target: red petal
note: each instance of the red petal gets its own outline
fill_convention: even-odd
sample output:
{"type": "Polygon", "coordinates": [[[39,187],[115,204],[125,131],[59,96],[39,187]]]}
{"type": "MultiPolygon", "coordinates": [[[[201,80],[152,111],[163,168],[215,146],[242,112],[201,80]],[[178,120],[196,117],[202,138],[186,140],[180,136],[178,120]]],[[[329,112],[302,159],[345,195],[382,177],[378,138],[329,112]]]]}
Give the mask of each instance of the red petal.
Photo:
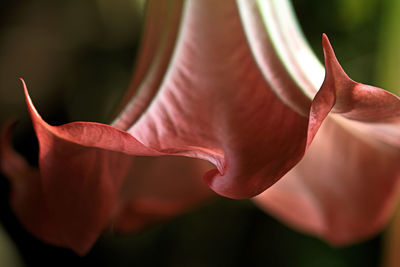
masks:
{"type": "MultiPolygon", "coordinates": [[[[328,104],[333,97],[335,104],[332,110],[354,120],[349,120],[338,115],[332,115],[325,121],[302,161],[276,184],[254,200],[265,209],[295,228],[312,233],[329,240],[332,244],[344,244],[368,237],[380,230],[387,221],[394,206],[399,187],[400,169],[400,147],[399,143],[400,117],[400,98],[378,88],[357,83],[349,79],[338,63],[325,35],[323,41],[326,60],[326,79],[312,106],[323,98],[328,104]],[[358,121],[367,121],[372,123],[362,123],[358,121]]],[[[314,108],[313,112],[318,113],[320,109],[314,108]]]]}

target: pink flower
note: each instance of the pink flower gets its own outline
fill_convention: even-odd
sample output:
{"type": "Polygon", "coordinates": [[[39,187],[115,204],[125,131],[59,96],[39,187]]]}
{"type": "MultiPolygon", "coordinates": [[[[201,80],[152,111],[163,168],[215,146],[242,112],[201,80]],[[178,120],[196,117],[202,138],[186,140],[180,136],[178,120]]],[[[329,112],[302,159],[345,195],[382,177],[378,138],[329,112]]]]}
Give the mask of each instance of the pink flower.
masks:
{"type": "Polygon", "coordinates": [[[24,84],[27,104],[40,145],[39,170],[31,168],[10,146],[11,127],[6,127],[3,137],[1,155],[2,170],[10,179],[13,188],[11,204],[18,217],[29,231],[49,243],[70,248],[82,255],[88,251],[102,230],[111,224],[118,231],[136,230],[147,224],[174,216],[214,195],[201,180],[202,176],[210,188],[220,195],[232,198],[255,198],[256,203],[293,227],[315,234],[335,244],[347,243],[370,236],[382,227],[393,209],[400,173],[400,101],[398,97],[378,88],[354,82],[345,74],[336,59],[327,37],[323,36],[326,76],[318,93],[322,70],[302,38],[285,1],[149,1],[147,21],[141,50],[132,82],[119,115],[111,125],[87,122],[76,122],[58,126],[49,126],[35,109],[24,84]]]}

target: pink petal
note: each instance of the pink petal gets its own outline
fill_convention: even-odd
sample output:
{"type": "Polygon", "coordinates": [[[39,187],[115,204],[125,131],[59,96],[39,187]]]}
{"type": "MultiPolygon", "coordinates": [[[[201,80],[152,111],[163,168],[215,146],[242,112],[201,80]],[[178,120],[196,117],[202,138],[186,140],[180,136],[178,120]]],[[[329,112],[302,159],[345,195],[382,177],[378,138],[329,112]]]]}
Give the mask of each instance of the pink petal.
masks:
{"type": "MultiPolygon", "coordinates": [[[[398,98],[377,88],[363,86],[352,81],[343,74],[324,36],[327,72],[326,80],[312,103],[305,98],[297,84],[290,80],[280,60],[273,60],[268,64],[257,61],[254,57],[262,49],[248,44],[252,35],[243,28],[241,16],[234,1],[191,1],[184,3],[173,0],[168,5],[172,15],[165,20],[169,26],[162,30],[160,25],[153,27],[155,33],[167,31],[159,40],[156,33],[145,37],[144,54],[140,60],[130,96],[137,93],[114,123],[116,127],[94,123],[77,122],[55,127],[46,124],[35,110],[26,92],[28,106],[40,145],[40,174],[31,170],[27,164],[8,147],[2,154],[2,169],[10,176],[14,189],[14,209],[28,229],[36,235],[51,243],[73,248],[80,253],[85,253],[111,219],[120,231],[136,229],[147,223],[181,211],[210,195],[206,189],[190,194],[197,183],[195,177],[207,167],[198,162],[187,159],[170,159],[166,162],[150,159],[144,165],[131,156],[155,156],[178,155],[207,160],[218,168],[205,173],[204,178],[213,190],[222,195],[234,198],[246,198],[258,195],[277,181],[299,162],[321,124],[332,108],[350,118],[372,123],[355,127],[366,133],[360,136],[379,142],[395,144],[397,131],[398,98]],[[141,174],[146,172],[147,164],[160,164],[159,169],[151,169],[153,175],[145,178],[141,174]],[[184,176],[177,175],[168,168],[183,164],[184,176]],[[160,41],[157,47],[148,47],[155,39],[160,41]],[[20,169],[11,167],[18,164],[24,166],[20,169]],[[284,90],[289,83],[290,91],[284,90]],[[156,180],[161,187],[154,185],[156,180]],[[164,176],[168,172],[173,174],[164,176]]],[[[153,6],[152,13],[158,10],[153,6]]]]}
{"type": "MultiPolygon", "coordinates": [[[[255,203],[293,227],[322,237],[334,244],[344,244],[366,238],[374,234],[384,226],[393,210],[399,187],[400,169],[400,146],[399,142],[400,118],[400,98],[378,88],[357,83],[349,79],[339,65],[325,35],[323,40],[326,63],[326,79],[313,105],[322,99],[329,103],[333,97],[335,103],[333,112],[342,114],[350,120],[337,115],[330,115],[324,123],[302,161],[271,188],[255,198],[255,203]]],[[[313,108],[312,112],[321,112],[313,108]]]]}
{"type": "Polygon", "coordinates": [[[132,158],[124,153],[135,151],[138,155],[159,154],[144,147],[131,136],[110,126],[93,123],[74,123],[56,127],[46,124],[37,113],[25,91],[27,98],[27,103],[39,142],[40,148],[40,173],[30,168],[26,162],[9,147],[10,128],[6,130],[2,145],[2,169],[10,177],[13,188],[12,205],[15,211],[27,229],[47,242],[72,248],[80,254],[86,253],[106,225],[115,206],[121,185],[129,170],[132,158]]]}
{"type": "Polygon", "coordinates": [[[174,217],[204,202],[215,195],[200,178],[210,168],[210,164],[204,161],[180,157],[135,157],[132,162],[130,174],[124,182],[120,196],[120,202],[117,206],[116,214],[113,217],[113,229],[119,232],[127,232],[136,231],[148,225],[174,217]]]}
{"type": "Polygon", "coordinates": [[[183,0],[171,0],[169,1],[149,1],[147,4],[145,28],[144,26],[140,52],[138,56],[134,73],[130,86],[121,104],[122,113],[118,117],[112,124],[115,127],[125,130],[137,120],[152,100],[158,89],[164,76],[172,55],[178,32],[183,4],[183,0]]]}
{"type": "MultiPolygon", "coordinates": [[[[212,3],[213,8],[209,8],[211,1],[193,1],[185,4],[179,37],[175,45],[174,55],[166,72],[162,83],[155,97],[136,123],[128,131],[144,144],[156,150],[205,159],[215,164],[217,169],[207,173],[205,179],[212,189],[222,195],[234,198],[246,198],[259,194],[274,183],[300,160],[307,142],[308,117],[298,113],[282,102],[259,67],[248,44],[248,40],[242,26],[240,15],[235,2],[212,3]]],[[[282,67],[276,78],[276,83],[280,79],[285,82],[287,76],[282,67]]],[[[305,105],[305,110],[309,109],[310,103],[303,101],[298,105],[305,105]]]]}
{"type": "Polygon", "coordinates": [[[39,160],[40,172],[30,167],[23,158],[10,148],[11,125],[4,131],[2,143],[2,171],[10,178],[13,188],[11,203],[17,215],[28,230],[45,241],[53,244],[71,248],[81,255],[86,253],[113,217],[115,229],[123,231],[136,230],[148,224],[174,216],[212,196],[212,192],[199,179],[209,166],[204,162],[180,157],[168,158],[148,158],[132,157],[127,154],[146,155],[166,155],[145,147],[130,135],[111,126],[94,123],[77,122],[55,127],[46,124],[34,108],[24,84],[27,103],[37,136],[39,140],[40,150],[39,160]]]}

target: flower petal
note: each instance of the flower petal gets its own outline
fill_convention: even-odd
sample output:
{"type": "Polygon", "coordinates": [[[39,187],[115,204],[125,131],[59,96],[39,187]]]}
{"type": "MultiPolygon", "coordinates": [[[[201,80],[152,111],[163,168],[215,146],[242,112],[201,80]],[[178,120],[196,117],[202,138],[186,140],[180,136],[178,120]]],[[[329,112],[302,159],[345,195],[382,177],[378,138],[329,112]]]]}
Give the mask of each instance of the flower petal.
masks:
{"type": "Polygon", "coordinates": [[[295,228],[321,237],[336,245],[345,244],[367,238],[379,231],[387,222],[396,201],[399,185],[400,170],[399,166],[400,158],[399,148],[368,138],[362,137],[358,129],[350,126],[348,121],[339,120],[336,116],[329,116],[322,126],[302,161],[271,188],[255,198],[255,202],[264,209],[289,225],[295,228]]]}
{"type": "Polygon", "coordinates": [[[144,227],[166,219],[174,217],[208,200],[213,196],[216,196],[200,178],[211,167],[209,163],[201,160],[191,159],[184,157],[135,157],[132,163],[130,173],[124,183],[120,195],[119,203],[115,214],[113,217],[113,230],[120,232],[126,232],[137,231],[144,227]]]}
{"type": "Polygon", "coordinates": [[[10,147],[11,126],[7,127],[3,134],[1,156],[2,170],[10,179],[13,189],[11,202],[14,210],[27,229],[45,241],[53,244],[71,248],[80,254],[85,254],[109,222],[113,221],[115,229],[120,231],[137,230],[147,224],[166,219],[176,215],[204,201],[214,194],[201,181],[200,177],[210,166],[206,162],[182,157],[163,158],[133,157],[129,155],[154,156],[163,156],[164,154],[147,148],[130,135],[111,126],[94,123],[77,122],[55,127],[49,125],[42,120],[33,106],[23,81],[29,111],[39,140],[40,150],[39,160],[40,172],[29,166],[26,161],[10,147]]]}
{"type": "MultiPolygon", "coordinates": [[[[151,148],[168,153],[177,153],[188,156],[206,159],[217,166],[217,170],[210,171],[205,177],[206,182],[219,194],[234,198],[245,198],[259,194],[275,182],[300,160],[306,145],[308,122],[307,116],[298,113],[282,102],[255,61],[242,25],[240,14],[234,1],[219,3],[208,1],[188,1],[183,8],[184,15],[180,27],[180,33],[175,47],[174,54],[162,83],[153,101],[138,120],[128,131],[139,140],[151,148]]],[[[279,68],[280,72],[275,75],[276,82],[287,79],[283,68],[279,68]]]]}
{"type": "Polygon", "coordinates": [[[183,0],[167,0],[162,2],[156,1],[148,1],[146,11],[146,20],[143,32],[142,42],[133,77],[128,90],[121,104],[122,113],[116,118],[112,125],[118,128],[125,130],[137,120],[152,100],[158,89],[164,76],[172,55],[178,32],[183,5],[183,0]]]}
{"type": "Polygon", "coordinates": [[[110,126],[94,123],[72,123],[57,127],[50,126],[43,121],[34,108],[25,87],[26,98],[29,110],[40,145],[40,153],[39,157],[40,173],[30,167],[19,155],[12,151],[9,140],[11,128],[5,131],[4,138],[2,142],[2,169],[10,178],[13,187],[12,200],[12,206],[26,227],[33,233],[48,242],[72,248],[80,254],[87,252],[100,233],[105,227],[116,204],[121,185],[130,168],[132,157],[123,153],[135,153],[139,155],[161,155],[156,152],[148,149],[128,134],[110,126]]]}
{"type": "MultiPolygon", "coordinates": [[[[160,39],[150,34],[149,40],[161,40],[157,47],[150,47],[138,64],[138,74],[132,83],[140,88],[134,97],[114,123],[116,127],[94,123],[77,122],[55,127],[44,122],[34,108],[26,91],[27,102],[40,146],[40,175],[29,168],[26,163],[12,153],[10,148],[5,150],[2,166],[10,177],[27,176],[20,179],[11,179],[15,191],[14,208],[31,232],[49,242],[72,248],[84,254],[114,215],[114,225],[121,231],[139,228],[143,224],[188,208],[181,201],[189,195],[197,172],[206,168],[186,159],[173,159],[167,166],[154,160],[153,164],[160,164],[160,169],[154,170],[154,179],[160,180],[164,188],[160,191],[153,187],[153,179],[130,176],[130,172],[145,172],[147,163],[137,165],[135,156],[156,156],[177,155],[208,160],[218,168],[205,173],[204,179],[215,192],[233,198],[246,198],[255,196],[271,186],[299,162],[329,112],[343,113],[346,117],[360,121],[355,129],[361,129],[366,121],[370,122],[359,138],[375,144],[396,145],[398,104],[398,98],[377,88],[361,85],[348,79],[337,62],[326,38],[324,42],[327,75],[323,85],[312,102],[307,101],[296,82],[290,81],[282,62],[276,57],[267,64],[256,60],[254,56],[265,52],[258,46],[248,45],[254,36],[242,23],[245,19],[234,1],[188,1],[183,6],[181,1],[170,0],[171,15],[167,20],[166,34],[160,39]],[[188,165],[184,176],[164,177],[161,172],[181,163],[188,165]],[[170,179],[180,184],[168,196],[170,179]],[[26,216],[36,209],[41,209],[31,218],[26,216]],[[12,164],[24,166],[21,170],[11,168],[12,164]],[[138,221],[132,220],[129,211],[138,216],[138,221]],[[290,89],[285,96],[285,88],[289,85],[290,89]],[[150,192],[138,190],[141,186],[150,192]],[[34,200],[25,204],[27,198],[34,200]],[[143,183],[136,188],[136,182],[143,183]]],[[[210,193],[202,188],[202,192],[188,200],[190,206],[210,193]]],[[[160,31],[159,25],[153,28],[156,33],[160,31]]],[[[135,94],[134,87],[128,95],[135,94]]]]}
{"type": "MultiPolygon", "coordinates": [[[[325,35],[323,40],[326,68],[326,78],[314,102],[323,100],[328,103],[334,100],[333,112],[342,114],[329,115],[322,126],[302,161],[271,188],[255,198],[256,203],[293,227],[322,237],[334,244],[344,244],[366,238],[374,234],[384,226],[393,209],[399,188],[400,168],[400,147],[399,143],[400,121],[400,99],[390,93],[378,88],[354,82],[348,78],[337,61],[325,35]]],[[[315,106],[312,112],[320,112],[319,106],[315,106]]]]}

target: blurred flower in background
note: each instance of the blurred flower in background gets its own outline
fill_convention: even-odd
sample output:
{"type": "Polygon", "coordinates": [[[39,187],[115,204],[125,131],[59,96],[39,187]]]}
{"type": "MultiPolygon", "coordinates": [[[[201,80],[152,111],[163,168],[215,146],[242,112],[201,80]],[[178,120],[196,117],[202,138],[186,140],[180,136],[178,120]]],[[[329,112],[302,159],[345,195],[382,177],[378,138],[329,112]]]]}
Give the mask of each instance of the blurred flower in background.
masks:
{"type": "MultiPolygon", "coordinates": [[[[22,58],[18,62],[27,69],[26,62],[32,63],[31,69],[33,81],[42,75],[44,84],[33,84],[28,75],[14,71],[29,81],[30,88],[42,88],[44,96],[35,89],[31,96],[46,105],[38,104],[41,113],[51,115],[45,119],[53,124],[76,120],[106,121],[110,116],[124,89],[130,74],[130,58],[138,41],[124,37],[128,30],[135,32],[133,28],[127,30],[126,25],[134,25],[130,19],[140,17],[127,15],[125,20],[123,15],[130,10],[133,14],[142,8],[141,4],[134,5],[130,2],[119,1],[123,7],[119,10],[116,3],[112,7],[104,1],[100,1],[95,5],[69,2],[70,8],[62,8],[61,14],[70,10],[72,17],[65,18],[66,30],[74,32],[68,41],[62,39],[69,35],[60,34],[58,42],[56,37],[60,30],[55,23],[49,23],[42,14],[54,14],[58,7],[44,2],[36,5],[27,3],[22,5],[27,10],[23,17],[27,17],[28,32],[32,35],[32,43],[38,42],[38,49],[27,40],[23,30],[17,30],[15,43],[9,44],[5,55],[9,56],[17,54],[22,58]],[[26,14],[37,14],[38,20],[37,31],[55,27],[54,34],[51,28],[48,35],[36,32],[30,28],[35,25],[26,14]],[[87,5],[87,13],[80,15],[84,22],[79,22],[79,13],[86,8],[71,7],[75,5],[87,5]],[[74,28],[68,27],[71,22],[79,24],[74,28]],[[95,27],[84,29],[92,22],[95,27]],[[126,8],[125,3],[138,9],[126,8]],[[43,88],[55,88],[53,94],[48,94],[52,90],[43,88]],[[116,64],[119,52],[121,63],[116,64]],[[40,48],[45,55],[39,56],[40,48]],[[99,114],[99,105],[104,114],[99,114]],[[108,57],[101,55],[115,53],[108,57]],[[18,45],[27,45],[20,49],[18,45]],[[109,90],[110,86],[117,90],[109,90]]],[[[182,264],[186,266],[211,266],[215,265],[242,266],[246,263],[263,264],[277,264],[277,266],[294,266],[286,256],[292,243],[295,251],[299,247],[308,248],[295,258],[296,266],[351,266],[377,263],[378,254],[367,254],[371,258],[366,262],[364,254],[370,249],[375,250],[377,243],[360,245],[354,249],[351,257],[345,256],[352,249],[340,251],[330,248],[319,241],[294,234],[286,240],[281,237],[287,235],[288,231],[255,209],[248,202],[232,203],[228,200],[220,200],[220,202],[176,221],[155,230],[132,237],[131,244],[124,244],[122,250],[116,242],[125,243],[126,239],[106,238],[85,259],[78,259],[71,255],[63,255],[68,260],[82,263],[93,262],[101,258],[103,263],[117,261],[124,257],[127,262],[141,264],[157,264],[157,260],[171,266],[182,264]],[[277,258],[267,260],[261,252],[263,248],[276,254],[277,258]],[[211,244],[216,246],[197,255],[195,250],[209,248],[211,244]],[[145,254],[150,255],[155,253],[161,256],[157,259],[146,257],[145,254]],[[237,251],[235,260],[231,258],[232,251],[237,251]],[[280,234],[274,233],[274,228],[280,229],[280,234]],[[128,251],[127,255],[121,256],[124,251],[128,251]],[[355,252],[360,250],[358,259],[355,252]],[[308,244],[309,248],[299,244],[308,244]],[[200,254],[209,256],[200,258],[200,254]],[[204,212],[205,216],[197,215],[204,212]]],[[[16,139],[27,141],[16,142],[25,155],[30,153],[31,161],[35,163],[35,143],[26,137],[26,129],[20,126],[16,139]]],[[[38,257],[41,251],[29,252],[22,247],[28,245],[19,245],[25,261],[32,265],[45,259],[38,257]]],[[[349,27],[346,31],[356,31],[370,19],[361,16],[353,22],[355,26],[349,27]]],[[[17,113],[17,107],[25,109],[23,104],[18,105],[14,104],[4,106],[3,116],[17,113]]],[[[16,82],[5,86],[15,88],[16,98],[22,99],[19,86],[16,82]]],[[[1,88],[4,98],[9,104],[12,97],[9,90],[1,88]]],[[[308,12],[316,12],[312,7],[318,8],[318,3],[311,3],[308,12]]],[[[2,66],[9,72],[12,65],[2,61],[2,66]]],[[[8,35],[6,28],[2,40],[12,40],[8,35]]],[[[3,216],[6,224],[10,215],[6,212],[3,216]]],[[[54,248],[46,248],[55,250],[62,254],[67,252],[54,248]]],[[[318,44],[321,31],[330,32],[324,29],[319,29],[318,44]]],[[[6,74],[6,81],[15,75],[6,74]]],[[[22,243],[19,238],[14,238],[15,242],[22,243]]],[[[61,20],[59,15],[53,21],[61,20]]],[[[299,10],[300,22],[303,18],[299,10]]],[[[346,36],[345,30],[339,34],[346,36]]],[[[13,226],[9,232],[13,235],[13,226]]],[[[358,80],[366,80],[352,76],[358,80]]],[[[357,11],[362,8],[352,8],[357,11]]],[[[337,6],[344,6],[343,2],[337,6]]],[[[330,21],[325,17],[323,21],[330,21]]],[[[309,14],[305,17],[314,17],[309,14]]]]}

